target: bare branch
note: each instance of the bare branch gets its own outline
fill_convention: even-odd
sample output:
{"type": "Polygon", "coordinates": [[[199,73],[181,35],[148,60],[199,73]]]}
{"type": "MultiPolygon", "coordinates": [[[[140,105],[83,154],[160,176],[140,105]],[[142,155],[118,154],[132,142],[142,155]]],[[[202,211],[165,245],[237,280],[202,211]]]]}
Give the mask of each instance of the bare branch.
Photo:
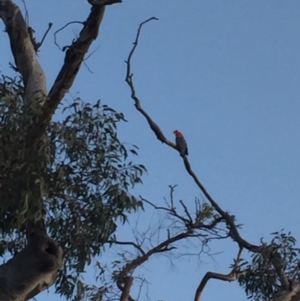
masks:
{"type": "Polygon", "coordinates": [[[64,47],[63,49],[58,45],[57,40],[57,34],[61,31],[69,26],[69,25],[74,24],[79,24],[84,25],[84,22],[78,21],[72,21],[70,22],[69,22],[54,32],[54,43],[59,49],[64,51],[64,47]]]}
{"type": "Polygon", "coordinates": [[[207,283],[210,279],[214,279],[231,282],[235,280],[236,280],[236,269],[240,260],[240,257],[242,252],[242,248],[240,248],[236,258],[234,266],[232,270],[229,274],[223,274],[212,272],[207,272],[201,281],[197,289],[195,294],[194,301],[200,301],[201,295],[207,283]]]}
{"type": "Polygon", "coordinates": [[[112,244],[125,245],[130,245],[134,246],[137,250],[139,250],[142,255],[145,255],[145,252],[140,246],[133,242],[125,242],[119,241],[109,240],[105,242],[108,243],[112,244]]]}
{"type": "Polygon", "coordinates": [[[170,185],[169,188],[170,186],[170,197],[171,209],[174,208],[173,195],[174,191],[177,186],[178,185],[172,185],[174,186],[170,185]]]}
{"type": "Polygon", "coordinates": [[[173,216],[182,221],[187,228],[187,229],[191,230],[192,229],[207,229],[209,230],[215,228],[216,225],[221,222],[224,221],[223,217],[214,217],[210,224],[205,224],[201,221],[196,218],[194,222],[185,204],[181,200],[179,201],[183,207],[185,212],[188,217],[188,219],[182,216],[178,213],[177,212],[175,207],[171,208],[172,209],[160,206],[157,206],[151,202],[140,196],[141,200],[146,203],[153,207],[153,208],[157,210],[161,210],[165,211],[172,216],[173,216]]]}
{"type": "MultiPolygon", "coordinates": [[[[131,97],[134,101],[135,106],[138,111],[145,117],[150,127],[155,134],[157,139],[178,151],[176,145],[168,140],[164,135],[160,128],[144,110],[141,105],[140,99],[137,97],[133,81],[133,75],[131,71],[131,63],[132,57],[136,49],[138,44],[141,31],[143,25],[152,20],[157,20],[157,18],[153,17],[148,19],[140,24],[137,32],[135,41],[126,61],[127,68],[125,81],[126,81],[131,91],[131,97]]],[[[188,173],[193,179],[196,184],[200,189],[210,203],[220,215],[226,222],[230,230],[229,234],[232,239],[237,242],[239,246],[247,249],[254,252],[262,252],[262,247],[251,244],[243,239],[240,235],[234,222],[234,219],[225,211],[221,208],[218,204],[211,196],[202,184],[193,171],[187,157],[183,156],[184,165],[188,173]]]]}
{"type": "Polygon", "coordinates": [[[49,22],[48,24],[48,28],[44,34],[42,38],[41,42],[38,43],[38,47],[39,49],[42,45],[47,35],[52,27],[53,23],[49,22]]]}
{"type": "MultiPolygon", "coordinates": [[[[276,251],[275,253],[271,246],[266,246],[265,244],[259,245],[254,245],[243,239],[238,230],[239,225],[235,224],[235,217],[222,209],[219,205],[208,192],[204,186],[200,181],[192,169],[187,156],[182,156],[185,168],[188,173],[193,179],[211,205],[220,216],[212,221],[209,225],[203,225],[202,221],[198,219],[198,223],[191,223],[194,227],[213,229],[220,221],[225,221],[228,229],[228,236],[232,238],[238,244],[240,249],[244,248],[252,252],[261,254],[266,258],[270,259],[283,287],[286,288],[290,286],[290,282],[285,273],[284,266],[281,256],[276,256],[276,251]]],[[[133,46],[129,54],[126,62],[127,66],[125,79],[131,91],[131,97],[137,110],[144,116],[158,140],[177,150],[176,146],[165,137],[162,130],[160,128],[142,107],[141,102],[136,93],[133,81],[133,75],[131,69],[131,62],[133,55],[136,50],[141,32],[142,26],[148,22],[157,18],[150,18],[140,24],[136,36],[133,46]]],[[[183,207],[188,218],[184,218],[177,213],[172,200],[171,201],[171,209],[157,206],[144,199],[143,200],[155,208],[167,211],[168,212],[179,219],[187,225],[189,225],[191,218],[187,211],[187,208],[182,204],[183,207]]],[[[228,281],[233,281],[236,277],[231,273],[226,275],[208,272],[202,282],[203,288],[208,279],[213,278],[228,281]]],[[[200,293],[204,289],[200,286],[200,293]]],[[[189,230],[191,234],[193,229],[189,230]]],[[[194,298],[200,298],[200,294],[199,297],[194,298]]]]}
{"type": "Polygon", "coordinates": [[[136,94],[133,82],[133,75],[131,72],[131,60],[134,53],[137,47],[141,30],[143,25],[153,20],[159,20],[155,17],[152,17],[141,23],[138,29],[135,41],[133,44],[134,45],[132,49],[129,54],[127,61],[125,61],[127,65],[127,69],[126,76],[125,80],[129,86],[131,90],[131,98],[134,100],[136,109],[146,118],[150,127],[156,135],[158,140],[159,140],[164,143],[177,150],[177,149],[176,145],[167,139],[162,132],[158,126],[150,117],[147,113],[141,106],[140,101],[136,94]]]}
{"type": "Polygon", "coordinates": [[[181,199],[180,201],[179,201],[182,206],[184,209],[184,211],[188,217],[190,222],[194,221],[193,220],[189,213],[189,212],[186,206],[181,199]]]}

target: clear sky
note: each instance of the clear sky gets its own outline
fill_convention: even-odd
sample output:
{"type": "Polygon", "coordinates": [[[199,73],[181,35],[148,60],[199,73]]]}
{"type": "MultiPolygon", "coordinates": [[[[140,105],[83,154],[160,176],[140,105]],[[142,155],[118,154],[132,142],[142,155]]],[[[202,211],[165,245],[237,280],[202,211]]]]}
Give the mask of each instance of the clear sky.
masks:
{"type": "MultiPolygon", "coordinates": [[[[201,193],[186,172],[178,153],[157,141],[144,119],[135,109],[125,82],[125,60],[132,45],[139,23],[152,16],[160,19],[144,26],[138,49],[133,59],[133,69],[136,89],[144,107],[161,128],[169,139],[173,139],[173,129],[181,129],[189,144],[189,160],[200,179],[222,208],[236,215],[238,223],[243,224],[241,232],[245,239],[258,244],[261,237],[270,238],[270,233],[284,228],[299,239],[300,163],[300,99],[300,21],[299,17],[300,1],[218,0],[197,1],[125,0],[121,3],[108,7],[98,38],[93,45],[91,51],[95,51],[82,67],[70,94],[92,102],[100,98],[103,102],[124,113],[128,122],[120,127],[121,140],[140,146],[139,156],[135,160],[147,166],[148,174],[143,177],[144,184],[137,187],[136,193],[159,204],[164,202],[163,198],[169,196],[168,185],[178,184],[175,197],[184,201],[192,211],[195,197],[201,197],[201,193]]],[[[200,262],[195,258],[181,259],[173,267],[166,258],[156,256],[136,273],[144,274],[150,283],[148,289],[149,300],[192,300],[196,288],[204,274],[209,270],[225,273],[229,272],[229,266],[236,255],[236,245],[229,241],[214,244],[211,253],[222,253],[211,257],[203,256],[200,262]]],[[[83,21],[89,13],[90,5],[84,0],[59,0],[45,1],[27,0],[30,24],[36,31],[36,36],[40,40],[50,21],[54,23],[53,28],[39,54],[40,61],[46,73],[50,89],[64,58],[64,54],[54,45],[53,32],[72,20],[83,21]]],[[[225,283],[213,281],[206,287],[202,300],[246,300],[246,296],[236,283],[225,283]]],[[[8,62],[14,62],[2,24],[0,41],[1,49],[0,71],[4,74],[8,72],[8,62]]],[[[75,24],[65,29],[57,38],[61,47],[68,45],[79,31],[81,26],[75,24]]],[[[50,293],[38,295],[37,300],[65,300],[50,293]]],[[[145,214],[142,227],[146,227],[152,216],[145,214]]],[[[89,272],[86,277],[94,277],[94,272],[89,272]]],[[[140,300],[147,300],[144,294],[140,300]]]]}

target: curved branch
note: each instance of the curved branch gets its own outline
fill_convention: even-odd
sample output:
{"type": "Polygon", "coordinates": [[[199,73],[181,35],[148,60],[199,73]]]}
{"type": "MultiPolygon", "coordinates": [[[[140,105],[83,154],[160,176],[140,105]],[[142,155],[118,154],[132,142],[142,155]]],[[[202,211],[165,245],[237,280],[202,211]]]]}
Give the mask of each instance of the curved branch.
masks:
{"type": "Polygon", "coordinates": [[[127,65],[127,69],[126,76],[125,80],[129,86],[131,90],[131,96],[135,103],[136,109],[145,117],[148,122],[150,127],[156,135],[158,140],[159,140],[164,143],[177,150],[177,148],[174,143],[173,143],[166,138],[163,134],[159,127],[151,118],[147,113],[141,106],[140,101],[136,94],[133,82],[133,75],[131,72],[131,60],[134,53],[137,47],[141,30],[143,25],[153,20],[159,20],[155,17],[151,17],[145,21],[140,24],[137,33],[136,38],[133,44],[134,45],[129,54],[128,58],[125,62],[127,65]]]}
{"type": "Polygon", "coordinates": [[[201,281],[197,289],[195,294],[194,301],[200,301],[201,295],[207,283],[210,279],[214,279],[231,282],[235,280],[236,280],[236,271],[238,264],[239,263],[242,251],[242,248],[240,248],[236,258],[234,266],[232,270],[229,274],[223,274],[212,272],[207,272],[201,281]]]}
{"type": "MultiPolygon", "coordinates": [[[[137,97],[133,81],[133,75],[131,71],[131,61],[138,44],[141,31],[143,25],[153,20],[157,20],[157,18],[153,17],[141,23],[139,26],[133,46],[129,54],[126,62],[127,68],[125,81],[126,81],[131,91],[131,97],[134,101],[135,106],[138,111],[145,117],[150,127],[155,134],[158,140],[166,144],[174,149],[178,150],[175,144],[169,141],[164,135],[160,128],[144,110],[141,105],[140,99],[137,97]]],[[[196,175],[193,171],[189,162],[186,156],[183,156],[184,165],[188,173],[193,179],[196,184],[200,189],[214,208],[226,222],[230,230],[229,234],[232,239],[237,242],[239,246],[247,249],[254,252],[261,252],[262,247],[251,244],[243,239],[240,235],[234,222],[234,218],[221,208],[215,200],[211,196],[202,184],[196,175]]]]}

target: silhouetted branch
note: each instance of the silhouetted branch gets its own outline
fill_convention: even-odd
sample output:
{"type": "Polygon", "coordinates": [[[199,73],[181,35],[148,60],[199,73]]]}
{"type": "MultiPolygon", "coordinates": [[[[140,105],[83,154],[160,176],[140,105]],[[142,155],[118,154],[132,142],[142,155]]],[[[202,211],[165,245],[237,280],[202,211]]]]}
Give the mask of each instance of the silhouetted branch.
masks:
{"type": "MultiPolygon", "coordinates": [[[[178,218],[187,225],[192,225],[203,229],[207,226],[207,229],[212,229],[221,221],[225,221],[228,229],[228,236],[232,238],[238,245],[240,249],[244,248],[252,252],[261,254],[265,258],[270,259],[275,271],[278,276],[283,288],[287,288],[290,283],[284,269],[283,259],[277,256],[271,245],[264,245],[266,244],[256,245],[252,244],[242,238],[238,230],[238,226],[235,222],[235,217],[224,210],[221,207],[213,198],[206,189],[192,169],[187,156],[182,156],[185,168],[188,173],[192,178],[216,212],[221,216],[212,221],[210,225],[204,225],[200,219],[198,223],[190,223],[191,217],[187,214],[187,218],[181,216],[177,213],[172,200],[171,203],[171,209],[156,206],[149,201],[143,200],[153,206],[154,208],[168,211],[172,215],[178,218]]],[[[143,25],[152,20],[157,20],[153,17],[141,23],[139,26],[133,46],[128,56],[126,63],[127,66],[126,71],[126,77],[125,79],[131,91],[131,98],[133,99],[136,109],[144,116],[153,132],[154,132],[158,140],[178,151],[176,145],[167,139],[158,125],[142,107],[141,102],[136,93],[133,80],[133,74],[131,70],[131,61],[138,44],[141,31],[143,25]]],[[[231,281],[235,279],[231,273],[227,275],[208,272],[202,283],[206,283],[211,278],[227,281],[231,281]]],[[[192,227],[188,230],[192,233],[192,227]]],[[[200,294],[202,290],[200,286],[200,294]]],[[[183,206],[185,211],[187,209],[183,206]]]]}
{"type": "Polygon", "coordinates": [[[78,21],[73,21],[66,23],[66,24],[54,32],[54,43],[59,49],[64,51],[66,47],[61,48],[58,44],[57,41],[57,34],[61,31],[68,27],[69,25],[74,24],[79,24],[84,25],[84,22],[78,21]]]}
{"type": "MultiPolygon", "coordinates": [[[[135,269],[140,266],[144,264],[152,255],[164,253],[168,252],[177,248],[175,243],[189,238],[196,237],[203,238],[203,242],[208,239],[206,233],[196,232],[197,229],[207,231],[209,227],[208,225],[202,225],[203,227],[199,226],[196,230],[196,225],[197,221],[194,223],[192,218],[188,211],[187,207],[181,202],[186,211],[190,217],[189,219],[184,218],[177,213],[175,208],[159,207],[155,205],[151,202],[144,199],[142,200],[157,209],[165,211],[172,216],[173,216],[183,222],[185,228],[178,233],[172,236],[171,232],[167,230],[167,238],[153,246],[147,251],[141,249],[140,245],[136,243],[132,242],[111,241],[111,243],[115,243],[121,245],[131,245],[140,251],[141,255],[137,256],[132,260],[128,261],[115,276],[116,283],[119,289],[124,292],[126,286],[125,284],[127,277],[131,277],[135,269]]],[[[217,224],[217,223],[222,221],[221,217],[213,220],[209,229],[213,229],[217,224]]],[[[125,295],[127,296],[128,300],[134,301],[134,299],[130,296],[128,290],[125,295]]],[[[221,239],[220,235],[217,233],[218,238],[221,239]]],[[[132,285],[132,281],[130,281],[130,285],[128,284],[130,287],[132,285]]]]}
{"type": "Polygon", "coordinates": [[[223,274],[212,272],[207,272],[201,281],[197,289],[195,294],[194,301],[200,301],[201,295],[207,283],[210,279],[214,279],[231,282],[235,280],[236,280],[236,271],[238,264],[240,260],[241,254],[243,249],[241,248],[240,248],[236,258],[234,266],[232,270],[229,274],[223,274]]]}
{"type": "Polygon", "coordinates": [[[108,243],[112,244],[125,245],[131,245],[135,247],[136,249],[140,251],[142,255],[145,255],[145,252],[144,251],[140,246],[133,242],[127,242],[119,241],[109,240],[105,242],[108,243]]]}
{"type": "MultiPolygon", "coordinates": [[[[140,100],[137,96],[136,93],[133,81],[133,75],[131,69],[131,61],[138,44],[141,31],[143,25],[153,20],[157,20],[157,18],[153,17],[141,23],[139,26],[133,46],[129,54],[126,62],[127,68],[125,81],[126,81],[131,91],[131,97],[134,101],[136,109],[145,117],[150,127],[155,134],[157,139],[178,151],[176,145],[167,139],[160,128],[152,119],[144,109],[142,108],[140,100]]],[[[221,208],[218,204],[211,196],[202,184],[196,175],[193,171],[189,162],[187,156],[183,156],[184,165],[188,173],[193,179],[196,184],[214,208],[226,222],[229,228],[229,234],[232,239],[237,242],[239,246],[247,249],[251,251],[261,253],[264,247],[251,244],[243,239],[240,235],[234,222],[234,219],[225,211],[221,208]]]]}
{"type": "Polygon", "coordinates": [[[52,27],[53,23],[50,22],[48,25],[48,27],[42,38],[41,42],[38,43],[38,47],[39,49],[42,45],[47,35],[52,27]]]}
{"type": "Polygon", "coordinates": [[[93,41],[97,38],[100,24],[103,18],[105,6],[92,6],[90,15],[85,22],[83,27],[80,33],[78,38],[71,44],[66,52],[64,63],[48,95],[47,101],[43,107],[43,113],[40,122],[44,122],[50,119],[54,113],[58,105],[64,96],[66,92],[70,89],[73,83],[83,61],[84,57],[93,41]]]}

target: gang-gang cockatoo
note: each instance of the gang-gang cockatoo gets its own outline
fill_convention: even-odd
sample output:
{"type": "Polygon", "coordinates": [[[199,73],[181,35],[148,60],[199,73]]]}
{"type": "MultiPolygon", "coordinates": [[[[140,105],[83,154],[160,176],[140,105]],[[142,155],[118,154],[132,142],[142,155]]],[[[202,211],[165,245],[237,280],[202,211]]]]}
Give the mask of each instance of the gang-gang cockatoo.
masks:
{"type": "Polygon", "coordinates": [[[181,156],[188,155],[188,150],[187,143],[181,132],[177,130],[174,131],[175,136],[175,140],[177,148],[179,151],[181,156]]]}

